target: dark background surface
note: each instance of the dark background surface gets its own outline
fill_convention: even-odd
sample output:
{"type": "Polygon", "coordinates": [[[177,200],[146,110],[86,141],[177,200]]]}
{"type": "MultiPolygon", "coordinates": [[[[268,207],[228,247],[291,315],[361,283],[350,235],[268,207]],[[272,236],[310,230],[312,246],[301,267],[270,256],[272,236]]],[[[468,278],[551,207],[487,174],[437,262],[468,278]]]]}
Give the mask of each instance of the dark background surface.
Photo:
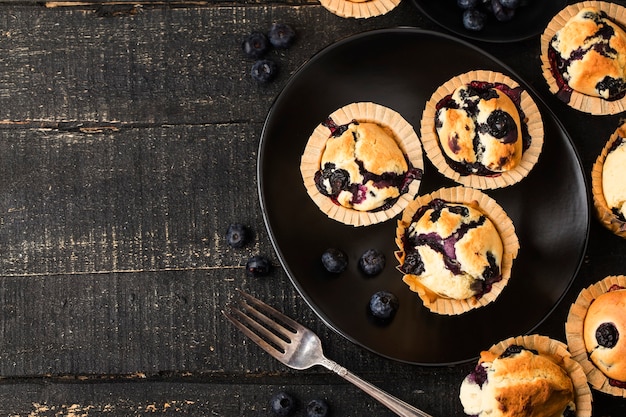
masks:
{"type": "MultiPolygon", "coordinates": [[[[256,168],[260,135],[269,109],[291,75],[317,51],[348,36],[374,29],[408,26],[447,32],[421,14],[411,1],[405,0],[387,15],[364,20],[344,19],[334,15],[314,1],[281,1],[94,3],[0,2],[0,199],[0,416],[120,416],[139,415],[250,416],[269,415],[268,402],[273,393],[287,389],[304,404],[314,398],[327,398],[335,416],[391,416],[385,408],[337,376],[321,368],[298,372],[287,368],[244,339],[220,314],[239,287],[275,306],[319,333],[328,356],[376,385],[437,417],[463,416],[457,388],[474,364],[451,366],[415,366],[386,359],[353,344],[328,328],[300,297],[279,264],[263,221],[258,197],[256,168]],[[240,42],[252,30],[266,31],[274,20],[289,23],[299,32],[297,42],[288,50],[269,53],[281,66],[277,80],[259,87],[248,74],[252,62],[241,53],[240,42]],[[225,244],[225,230],[230,222],[244,222],[255,232],[251,244],[236,251],[225,244]],[[267,255],[276,267],[268,278],[247,278],[244,269],[247,258],[256,254],[267,255]]],[[[588,182],[592,164],[622,116],[589,116],[571,109],[550,95],[541,74],[539,36],[509,45],[471,41],[513,68],[538,94],[562,122],[578,150],[588,182]]],[[[602,228],[592,217],[588,245],[576,278],[559,307],[537,331],[564,342],[564,324],[569,306],[583,288],[607,276],[626,273],[626,242],[602,228]]],[[[594,392],[594,417],[626,416],[626,400],[594,392]]],[[[302,240],[307,238],[306,224],[302,226],[302,240]]]]}

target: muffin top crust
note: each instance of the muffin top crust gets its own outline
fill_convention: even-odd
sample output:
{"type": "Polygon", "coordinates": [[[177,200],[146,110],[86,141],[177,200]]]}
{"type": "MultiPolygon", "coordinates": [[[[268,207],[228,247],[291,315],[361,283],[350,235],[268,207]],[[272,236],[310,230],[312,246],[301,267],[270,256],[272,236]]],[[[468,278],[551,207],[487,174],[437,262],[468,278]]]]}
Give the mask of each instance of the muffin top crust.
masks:
{"type": "Polygon", "coordinates": [[[594,7],[585,7],[567,21],[565,25],[558,31],[550,41],[549,52],[552,69],[558,83],[562,84],[561,89],[566,91],[568,87],[583,94],[608,100],[616,100],[622,98],[626,90],[626,33],[619,25],[612,21],[605,12],[594,7]]]}
{"type": "Polygon", "coordinates": [[[463,175],[473,174],[491,176],[512,170],[520,164],[523,151],[530,142],[523,113],[515,101],[519,101],[520,93],[519,89],[512,89],[501,83],[492,83],[476,81],[455,89],[453,93],[439,101],[436,106],[435,126],[440,145],[452,168],[463,175]]]}
{"type": "Polygon", "coordinates": [[[626,141],[623,137],[618,136],[606,156],[602,169],[602,189],[608,208],[619,218],[623,221],[626,221],[626,183],[624,180],[624,175],[626,171],[626,141]]]}

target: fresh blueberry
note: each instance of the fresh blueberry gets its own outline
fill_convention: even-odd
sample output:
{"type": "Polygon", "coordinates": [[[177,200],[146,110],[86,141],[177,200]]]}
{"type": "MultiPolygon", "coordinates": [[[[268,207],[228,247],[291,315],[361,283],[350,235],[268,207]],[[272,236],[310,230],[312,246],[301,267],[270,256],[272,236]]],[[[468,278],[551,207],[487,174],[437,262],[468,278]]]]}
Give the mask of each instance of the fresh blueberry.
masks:
{"type": "Polygon", "coordinates": [[[325,417],[329,415],[329,407],[328,403],[324,400],[320,399],[314,399],[309,402],[306,409],[307,413],[307,417],[325,417]]]}
{"type": "Polygon", "coordinates": [[[521,1],[519,0],[499,0],[502,6],[507,8],[514,9],[519,7],[521,3],[521,1]]]}
{"type": "Polygon", "coordinates": [[[464,10],[475,8],[478,4],[478,0],[457,0],[457,3],[458,7],[464,10]]]}
{"type": "Polygon", "coordinates": [[[363,253],[359,259],[358,264],[362,272],[368,275],[376,275],[380,273],[384,269],[385,265],[385,257],[383,253],[379,250],[375,249],[369,249],[363,253]]]}
{"type": "Polygon", "coordinates": [[[505,22],[510,20],[514,17],[515,13],[515,9],[511,9],[504,7],[500,0],[492,0],[491,5],[493,10],[493,14],[497,20],[501,22],[505,22]]]}
{"type": "Polygon", "coordinates": [[[486,14],[478,9],[468,9],[463,12],[462,22],[464,27],[469,30],[474,31],[480,31],[484,28],[486,20],[486,14]]]}
{"type": "Polygon", "coordinates": [[[278,68],[275,62],[270,60],[264,59],[255,62],[252,67],[251,71],[251,75],[253,79],[260,83],[266,83],[272,80],[275,76],[278,68]]]}
{"type": "Polygon", "coordinates": [[[262,277],[266,276],[270,273],[271,269],[271,264],[268,259],[261,255],[252,256],[247,262],[246,269],[247,275],[251,277],[262,277]]]}
{"type": "Polygon", "coordinates": [[[263,56],[269,49],[269,43],[267,38],[264,33],[258,32],[252,32],[243,39],[242,45],[242,49],[245,54],[250,58],[257,59],[263,56]]]}
{"type": "Polygon", "coordinates": [[[374,317],[384,320],[389,320],[394,316],[399,306],[399,300],[393,293],[386,291],[379,291],[372,295],[369,306],[371,312],[374,317]]]}
{"type": "Polygon", "coordinates": [[[289,394],[285,392],[279,392],[271,398],[270,405],[271,409],[276,416],[286,417],[292,415],[296,409],[296,400],[289,394]]]}
{"type": "Polygon", "coordinates": [[[273,23],[268,33],[268,38],[272,46],[278,49],[284,49],[289,48],[292,44],[295,38],[296,34],[295,30],[287,24],[281,23],[273,23]]]}
{"type": "Polygon", "coordinates": [[[322,255],[321,260],[324,267],[328,272],[335,273],[339,273],[344,272],[348,265],[348,257],[344,252],[339,249],[335,248],[328,248],[322,255]]]}
{"type": "Polygon", "coordinates": [[[234,223],[229,225],[226,235],[227,244],[234,248],[240,248],[244,246],[247,242],[249,238],[249,232],[247,227],[242,224],[238,223],[234,223]]]}

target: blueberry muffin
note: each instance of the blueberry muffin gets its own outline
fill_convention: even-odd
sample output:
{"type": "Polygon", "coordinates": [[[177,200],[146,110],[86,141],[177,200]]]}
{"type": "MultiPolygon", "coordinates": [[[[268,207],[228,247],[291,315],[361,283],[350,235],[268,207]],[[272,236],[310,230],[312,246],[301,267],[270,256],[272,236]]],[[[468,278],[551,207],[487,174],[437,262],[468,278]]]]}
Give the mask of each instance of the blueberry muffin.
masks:
{"type": "Polygon", "coordinates": [[[473,71],[454,78],[439,87],[428,102],[423,114],[421,132],[426,153],[437,168],[446,176],[464,185],[482,189],[499,188],[516,183],[526,176],[537,161],[543,144],[543,125],[538,108],[527,93],[517,83],[502,74],[488,71],[473,71]]]}
{"type": "Polygon", "coordinates": [[[592,114],[612,114],[623,111],[626,92],[626,33],[623,28],[624,8],[611,3],[601,2],[586,2],[569,6],[556,16],[547,27],[542,38],[542,51],[543,71],[551,91],[570,106],[592,114]]]}
{"type": "Polygon", "coordinates": [[[460,314],[494,301],[509,280],[513,260],[517,254],[519,244],[511,221],[503,210],[495,201],[478,190],[462,187],[441,189],[426,196],[420,196],[405,209],[396,231],[396,243],[399,249],[395,254],[399,264],[398,269],[403,275],[403,280],[411,290],[417,293],[427,308],[436,313],[449,315],[460,314]]]}
{"type": "Polygon", "coordinates": [[[585,368],[590,385],[598,390],[612,395],[626,397],[626,277],[620,275],[607,277],[595,284],[581,291],[577,299],[570,309],[566,325],[566,335],[572,356],[585,368]]]}
{"type": "Polygon", "coordinates": [[[565,345],[544,336],[531,335],[509,339],[481,353],[477,367],[462,381],[459,397],[467,415],[482,417],[558,417],[591,416],[591,394],[581,366],[571,359],[565,345]]]}
{"type": "Polygon", "coordinates": [[[622,124],[615,131],[608,140],[593,166],[592,171],[592,191],[595,210],[599,220],[605,227],[617,235],[626,238],[626,184],[623,179],[626,172],[626,124],[622,124]]]}
{"type": "Polygon", "coordinates": [[[384,15],[395,8],[400,2],[400,0],[321,0],[320,4],[331,12],[341,17],[348,18],[356,18],[361,19],[384,15]]]}
{"type": "Polygon", "coordinates": [[[362,226],[382,222],[401,212],[417,193],[423,171],[421,144],[413,128],[396,112],[383,106],[372,103],[354,103],[338,110],[317,126],[310,137],[303,153],[300,167],[307,192],[322,211],[335,220],[356,226],[362,226]]]}

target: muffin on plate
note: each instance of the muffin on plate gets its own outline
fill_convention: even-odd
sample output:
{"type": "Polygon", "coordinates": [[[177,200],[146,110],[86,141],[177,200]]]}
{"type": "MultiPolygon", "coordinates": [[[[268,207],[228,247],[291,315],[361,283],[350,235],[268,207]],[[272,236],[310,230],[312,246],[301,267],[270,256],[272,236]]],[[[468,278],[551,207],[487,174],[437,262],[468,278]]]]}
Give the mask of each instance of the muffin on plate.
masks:
{"type": "Polygon", "coordinates": [[[550,87],[550,91],[572,107],[593,114],[615,114],[624,110],[626,90],[626,33],[622,27],[626,17],[626,9],[613,3],[601,2],[584,2],[568,6],[552,19],[542,37],[542,61],[543,73],[550,87]]]}
{"type": "Polygon", "coordinates": [[[348,18],[368,18],[383,15],[394,9],[400,2],[400,0],[320,0],[321,5],[331,12],[341,17],[348,18]]]}
{"type": "Polygon", "coordinates": [[[458,183],[480,189],[500,188],[520,182],[530,171],[538,160],[543,144],[543,124],[539,110],[529,94],[510,78],[500,73],[489,71],[472,71],[453,78],[438,88],[427,103],[422,117],[421,132],[426,154],[442,174],[458,183]]]}
{"type": "Polygon", "coordinates": [[[568,344],[573,356],[582,366],[592,387],[598,390],[612,395],[626,397],[626,277],[622,275],[609,276],[581,291],[575,302],[570,308],[565,328],[568,344]]]}
{"type": "Polygon", "coordinates": [[[363,102],[345,106],[332,113],[327,119],[318,125],[310,136],[301,159],[300,169],[307,192],[320,209],[332,219],[354,226],[364,226],[385,221],[400,213],[417,194],[423,172],[422,148],[418,137],[411,125],[396,111],[375,103],[363,102]]]}
{"type": "Polygon", "coordinates": [[[579,417],[591,415],[591,394],[583,369],[576,361],[572,360],[566,346],[562,343],[541,335],[530,335],[510,338],[493,346],[487,351],[482,351],[476,368],[462,381],[459,397],[467,415],[482,417],[579,417]]]}
{"type": "Polygon", "coordinates": [[[451,315],[461,314],[494,301],[506,285],[510,277],[513,260],[517,255],[519,244],[512,221],[495,201],[479,190],[463,187],[441,189],[427,195],[417,197],[404,211],[396,230],[396,243],[399,249],[395,254],[399,263],[398,270],[403,273],[403,280],[412,291],[416,292],[428,309],[438,314],[451,315]]]}
{"type": "Polygon", "coordinates": [[[616,129],[607,142],[594,164],[592,170],[592,193],[595,210],[600,222],[608,229],[618,236],[626,238],[626,183],[623,179],[626,172],[626,124],[622,124],[616,129]]]}

